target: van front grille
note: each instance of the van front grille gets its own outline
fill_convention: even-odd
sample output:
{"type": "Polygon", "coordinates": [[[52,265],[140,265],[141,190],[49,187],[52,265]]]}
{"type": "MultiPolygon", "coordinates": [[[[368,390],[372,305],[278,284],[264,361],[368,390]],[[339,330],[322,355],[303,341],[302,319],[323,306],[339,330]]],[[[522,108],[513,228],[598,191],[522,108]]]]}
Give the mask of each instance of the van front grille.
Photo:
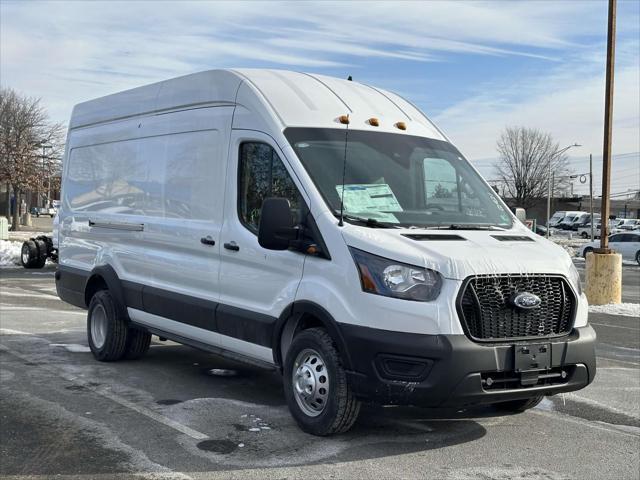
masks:
{"type": "Polygon", "coordinates": [[[457,309],[466,333],[474,341],[499,341],[544,338],[565,335],[571,331],[575,314],[576,297],[564,277],[553,275],[487,275],[470,277],[464,283],[458,298],[457,309]],[[535,295],[540,299],[540,303],[536,308],[525,309],[515,306],[513,300],[519,293],[527,293],[535,295]]]}

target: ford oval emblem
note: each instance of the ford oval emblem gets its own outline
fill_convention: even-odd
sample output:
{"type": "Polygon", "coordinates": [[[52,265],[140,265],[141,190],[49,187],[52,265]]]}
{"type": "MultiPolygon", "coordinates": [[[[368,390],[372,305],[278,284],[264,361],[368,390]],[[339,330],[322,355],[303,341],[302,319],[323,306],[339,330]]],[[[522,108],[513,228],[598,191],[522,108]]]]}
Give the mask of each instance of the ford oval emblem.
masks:
{"type": "Polygon", "coordinates": [[[515,294],[512,298],[512,303],[515,307],[526,310],[535,308],[539,307],[541,303],[541,299],[537,295],[526,292],[515,294]]]}

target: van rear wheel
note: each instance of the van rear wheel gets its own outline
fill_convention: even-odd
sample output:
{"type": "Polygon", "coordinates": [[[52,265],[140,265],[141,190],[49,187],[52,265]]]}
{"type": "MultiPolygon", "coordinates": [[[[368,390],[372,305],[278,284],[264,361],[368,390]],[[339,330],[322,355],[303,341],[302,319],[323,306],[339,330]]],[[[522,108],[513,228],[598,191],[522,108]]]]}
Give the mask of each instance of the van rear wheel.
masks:
{"type": "Polygon", "coordinates": [[[131,360],[138,359],[145,355],[149,349],[151,340],[151,334],[145,331],[138,329],[130,328],[128,333],[127,342],[125,349],[124,358],[131,360]]]}
{"type": "Polygon", "coordinates": [[[126,349],[128,337],[128,326],[126,320],[119,314],[116,304],[108,290],[101,290],[94,294],[91,300],[87,316],[87,330],[89,346],[94,356],[97,360],[106,362],[119,360],[124,356],[126,349]]]}
{"type": "Polygon", "coordinates": [[[340,356],[334,345],[333,341],[326,331],[320,328],[312,328],[301,332],[295,337],[287,353],[284,365],[284,387],[286,400],[292,415],[302,430],[313,435],[324,436],[348,431],[356,421],[360,410],[360,402],[355,397],[347,381],[346,374],[342,366],[340,356]]]}

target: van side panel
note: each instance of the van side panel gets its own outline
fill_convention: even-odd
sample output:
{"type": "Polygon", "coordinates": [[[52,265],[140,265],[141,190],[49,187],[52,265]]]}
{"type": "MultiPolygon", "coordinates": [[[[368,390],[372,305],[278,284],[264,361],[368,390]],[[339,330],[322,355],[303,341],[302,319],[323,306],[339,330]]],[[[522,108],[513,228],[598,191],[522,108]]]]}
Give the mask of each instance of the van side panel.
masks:
{"type": "Polygon", "coordinates": [[[233,107],[212,107],[140,118],[71,131],[69,138],[69,153],[65,168],[61,217],[61,265],[91,271],[96,265],[111,264],[121,280],[133,281],[212,300],[216,300],[219,263],[219,246],[202,244],[200,239],[209,235],[215,240],[221,226],[226,164],[222,156],[226,151],[233,107]]]}

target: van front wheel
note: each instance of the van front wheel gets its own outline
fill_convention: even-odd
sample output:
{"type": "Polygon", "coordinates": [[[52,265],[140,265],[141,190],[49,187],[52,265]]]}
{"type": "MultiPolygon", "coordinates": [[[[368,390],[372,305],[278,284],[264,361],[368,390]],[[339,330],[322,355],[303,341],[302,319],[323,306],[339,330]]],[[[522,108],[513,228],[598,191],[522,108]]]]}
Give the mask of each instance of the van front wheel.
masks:
{"type": "Polygon", "coordinates": [[[108,290],[99,290],[92,298],[89,307],[87,317],[87,330],[89,346],[95,358],[100,361],[116,361],[122,358],[126,350],[128,335],[128,326],[126,321],[118,312],[116,304],[108,290]]]}
{"type": "Polygon", "coordinates": [[[333,341],[326,331],[320,328],[311,328],[296,335],[286,355],[283,380],[286,400],[292,415],[302,430],[313,435],[324,436],[348,431],[356,421],[360,410],[360,403],[355,397],[348,384],[346,374],[342,366],[340,356],[334,345],[333,341]]]}

